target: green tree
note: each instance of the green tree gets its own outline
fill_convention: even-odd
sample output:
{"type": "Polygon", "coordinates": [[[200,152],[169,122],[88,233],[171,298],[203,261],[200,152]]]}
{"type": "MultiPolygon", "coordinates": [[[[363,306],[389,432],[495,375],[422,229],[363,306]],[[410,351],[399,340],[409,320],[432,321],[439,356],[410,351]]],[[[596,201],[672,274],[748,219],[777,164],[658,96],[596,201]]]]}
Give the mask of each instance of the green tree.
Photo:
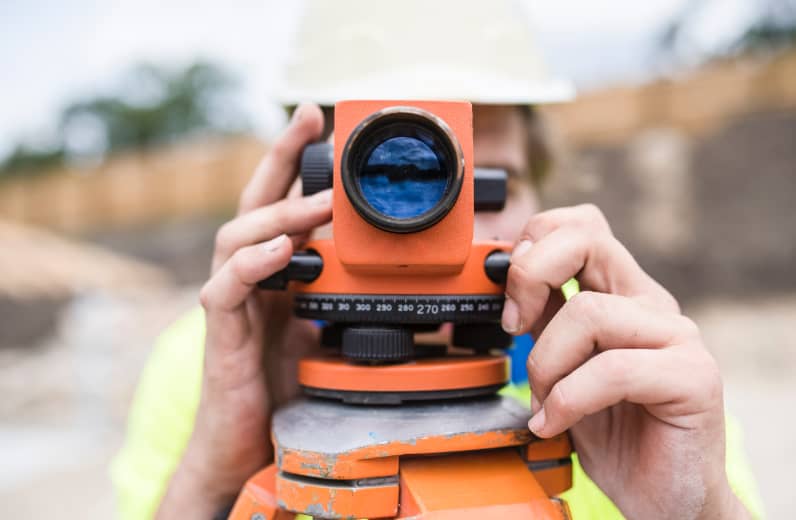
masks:
{"type": "Polygon", "coordinates": [[[233,96],[237,85],[225,71],[210,63],[199,62],[183,68],[172,70],[145,63],[132,68],[122,78],[118,91],[74,102],[65,107],[58,118],[56,145],[50,149],[40,150],[20,142],[0,166],[0,175],[36,171],[61,164],[75,155],[88,154],[102,157],[109,153],[124,149],[147,148],[174,141],[196,133],[237,133],[249,128],[245,118],[237,111],[233,96]],[[89,142],[78,137],[78,147],[74,143],[74,133],[85,133],[87,126],[95,130],[89,133],[89,142]]]}

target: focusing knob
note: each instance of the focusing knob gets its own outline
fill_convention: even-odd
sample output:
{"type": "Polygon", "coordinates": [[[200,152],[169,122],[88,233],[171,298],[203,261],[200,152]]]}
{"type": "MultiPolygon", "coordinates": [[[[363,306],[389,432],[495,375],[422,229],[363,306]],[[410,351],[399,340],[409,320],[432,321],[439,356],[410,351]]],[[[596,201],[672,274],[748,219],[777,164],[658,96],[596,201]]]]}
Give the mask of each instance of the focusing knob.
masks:
{"type": "Polygon", "coordinates": [[[475,211],[490,211],[494,212],[503,210],[507,196],[507,183],[508,175],[506,171],[501,169],[485,168],[474,168],[474,201],[475,211]]]}
{"type": "Polygon", "coordinates": [[[499,323],[476,323],[474,324],[455,324],[453,331],[452,342],[454,346],[473,349],[477,352],[486,352],[492,349],[507,349],[513,344],[513,337],[504,331],[499,323]]]}
{"type": "Polygon", "coordinates": [[[400,328],[355,326],[346,328],[343,332],[342,339],[342,355],[354,362],[379,363],[392,363],[410,360],[413,356],[414,344],[412,331],[407,328],[400,328]]]}
{"type": "Polygon", "coordinates": [[[332,187],[334,157],[333,146],[328,143],[321,142],[308,145],[304,148],[302,155],[300,167],[300,174],[302,179],[303,191],[303,195],[308,196],[332,187]]]}
{"type": "Polygon", "coordinates": [[[510,253],[503,251],[494,251],[486,257],[484,266],[486,275],[490,280],[499,285],[505,284],[507,280],[508,272],[510,265],[510,253]]]}
{"type": "Polygon", "coordinates": [[[323,260],[321,256],[313,250],[296,252],[292,255],[288,265],[283,269],[262,280],[257,283],[258,288],[265,290],[286,290],[289,281],[298,281],[308,283],[313,281],[319,277],[323,269],[323,260]]]}

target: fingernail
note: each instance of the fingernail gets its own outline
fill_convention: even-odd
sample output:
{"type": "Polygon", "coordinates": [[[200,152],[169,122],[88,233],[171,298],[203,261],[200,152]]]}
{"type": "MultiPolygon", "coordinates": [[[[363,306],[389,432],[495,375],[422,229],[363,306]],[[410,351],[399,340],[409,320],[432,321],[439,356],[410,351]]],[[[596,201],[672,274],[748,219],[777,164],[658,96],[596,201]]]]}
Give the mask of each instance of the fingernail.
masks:
{"type": "Polygon", "coordinates": [[[324,206],[328,205],[331,201],[332,197],[332,192],[331,187],[315,194],[310,198],[310,203],[315,206],[324,206]]]}
{"type": "Polygon", "coordinates": [[[541,404],[538,399],[533,393],[531,396],[531,409],[534,414],[536,414],[539,410],[541,406],[541,404]]]}
{"type": "Polygon", "coordinates": [[[518,308],[515,302],[508,296],[506,296],[501,320],[503,329],[509,334],[513,334],[521,329],[521,321],[518,308]]]}
{"type": "Polygon", "coordinates": [[[264,243],[263,246],[267,253],[272,253],[278,251],[281,247],[287,237],[285,234],[282,234],[264,243]]]}
{"type": "Polygon", "coordinates": [[[543,407],[532,416],[528,423],[529,430],[538,435],[544,427],[546,419],[545,415],[545,411],[543,407]]]}
{"type": "Polygon", "coordinates": [[[523,256],[531,247],[533,243],[529,240],[526,239],[519,242],[518,244],[514,249],[512,256],[523,256]]]}

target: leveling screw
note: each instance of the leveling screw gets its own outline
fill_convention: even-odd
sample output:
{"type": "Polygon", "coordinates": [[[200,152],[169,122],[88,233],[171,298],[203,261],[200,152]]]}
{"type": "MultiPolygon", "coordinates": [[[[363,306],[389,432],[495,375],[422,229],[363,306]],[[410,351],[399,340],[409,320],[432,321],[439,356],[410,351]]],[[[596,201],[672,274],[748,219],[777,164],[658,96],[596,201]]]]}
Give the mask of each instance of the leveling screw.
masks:
{"type": "Polygon", "coordinates": [[[263,514],[259,513],[255,513],[251,516],[250,520],[266,520],[265,516],[263,514]]]}

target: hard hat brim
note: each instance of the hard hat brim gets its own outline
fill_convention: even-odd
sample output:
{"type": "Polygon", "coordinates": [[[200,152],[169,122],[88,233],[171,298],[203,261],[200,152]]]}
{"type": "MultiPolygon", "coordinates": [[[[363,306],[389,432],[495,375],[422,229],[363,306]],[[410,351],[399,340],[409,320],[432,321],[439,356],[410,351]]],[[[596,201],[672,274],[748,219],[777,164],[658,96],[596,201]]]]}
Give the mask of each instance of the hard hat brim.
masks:
{"type": "Polygon", "coordinates": [[[418,67],[410,69],[404,68],[391,70],[385,73],[370,75],[343,82],[329,82],[323,85],[280,84],[272,94],[280,104],[291,106],[305,101],[330,106],[341,100],[354,99],[456,100],[464,100],[480,104],[513,105],[531,105],[566,102],[574,99],[576,91],[570,82],[552,77],[543,81],[530,81],[525,77],[499,77],[486,71],[464,70],[447,67],[430,69],[418,67]]]}

